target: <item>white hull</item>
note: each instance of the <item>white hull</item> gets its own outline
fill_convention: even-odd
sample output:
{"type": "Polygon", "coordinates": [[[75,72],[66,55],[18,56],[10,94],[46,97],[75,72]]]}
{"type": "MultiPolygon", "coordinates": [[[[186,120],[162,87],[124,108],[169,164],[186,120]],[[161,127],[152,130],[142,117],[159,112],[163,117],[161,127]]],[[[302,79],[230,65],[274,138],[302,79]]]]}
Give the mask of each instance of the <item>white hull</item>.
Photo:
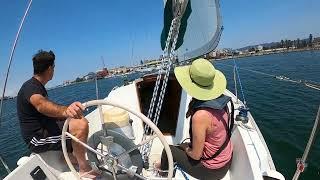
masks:
{"type": "MultiPolygon", "coordinates": [[[[243,179],[248,180],[263,180],[265,175],[277,179],[285,179],[280,173],[276,171],[272,158],[265,142],[251,114],[249,112],[249,122],[245,124],[236,120],[231,139],[234,147],[232,163],[230,170],[223,179],[228,180],[239,180],[243,179]]],[[[69,179],[74,177],[68,170],[67,166],[61,161],[59,152],[50,152],[40,155],[33,155],[27,159],[10,174],[4,180],[23,179],[32,179],[30,173],[36,166],[40,166],[50,180],[53,179],[69,179]]],[[[188,104],[191,98],[182,89],[180,102],[178,106],[179,110],[176,127],[177,127],[174,135],[165,134],[165,138],[169,144],[176,144],[181,143],[184,139],[189,137],[189,118],[185,118],[185,115],[188,108],[188,104]]],[[[120,103],[136,111],[141,112],[141,106],[138,93],[137,92],[137,84],[141,83],[141,79],[135,81],[127,86],[123,86],[113,90],[106,99],[112,100],[120,103]]],[[[99,118],[99,111],[98,108],[85,117],[90,121],[90,132],[89,136],[98,131],[101,130],[101,124],[99,118]]],[[[141,142],[143,135],[143,122],[130,114],[130,118],[134,121],[132,123],[135,139],[134,141],[136,145],[141,142]]],[[[158,138],[154,140],[149,159],[149,164],[153,164],[153,162],[159,160],[163,147],[158,138]]],[[[236,109],[242,104],[241,102],[237,103],[236,98],[230,91],[226,91],[225,94],[231,97],[234,103],[236,109]]],[[[152,172],[144,170],[143,175],[148,178],[153,179],[162,179],[154,176],[152,172]]],[[[185,179],[179,170],[177,172],[174,179],[185,179]]],[[[109,107],[103,105],[103,109],[108,109],[109,107]]],[[[235,111],[235,115],[238,114],[238,110],[235,111]]]]}

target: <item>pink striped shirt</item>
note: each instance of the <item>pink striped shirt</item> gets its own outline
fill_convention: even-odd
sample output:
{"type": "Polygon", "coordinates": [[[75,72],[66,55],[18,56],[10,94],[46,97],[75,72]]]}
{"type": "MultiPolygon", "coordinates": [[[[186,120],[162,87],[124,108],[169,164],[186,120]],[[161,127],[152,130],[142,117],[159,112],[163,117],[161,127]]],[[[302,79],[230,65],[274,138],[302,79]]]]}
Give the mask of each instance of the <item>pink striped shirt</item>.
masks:
{"type": "MultiPolygon", "coordinates": [[[[209,108],[204,108],[203,110],[207,111],[210,115],[212,119],[211,123],[212,131],[209,135],[207,131],[204,145],[203,154],[202,158],[208,158],[212,156],[222,145],[225,141],[227,137],[227,133],[223,123],[222,121],[225,121],[227,125],[228,123],[228,116],[227,112],[223,109],[224,110],[217,110],[209,108]]],[[[229,162],[232,157],[233,145],[232,147],[231,139],[228,144],[224,150],[222,150],[220,154],[216,157],[210,160],[202,160],[201,163],[206,167],[210,169],[216,169],[220,168],[224,166],[229,162]]]]}

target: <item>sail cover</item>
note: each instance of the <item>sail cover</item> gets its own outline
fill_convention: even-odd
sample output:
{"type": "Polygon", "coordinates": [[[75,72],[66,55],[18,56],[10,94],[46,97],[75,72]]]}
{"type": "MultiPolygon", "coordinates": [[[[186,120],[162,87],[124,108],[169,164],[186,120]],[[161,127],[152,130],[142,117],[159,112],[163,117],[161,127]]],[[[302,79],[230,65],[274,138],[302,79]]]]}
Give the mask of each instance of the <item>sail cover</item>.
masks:
{"type": "MultiPolygon", "coordinates": [[[[221,33],[223,28],[221,20],[220,11],[219,0],[189,0],[186,9],[182,18],[180,27],[179,32],[178,40],[176,46],[176,50],[179,60],[182,61],[192,59],[209,53],[214,50],[217,46],[220,39],[221,33]]],[[[161,38],[161,46],[163,50],[165,48],[165,44],[168,34],[170,28],[171,22],[174,17],[174,4],[176,0],[164,0],[165,5],[164,14],[164,27],[162,31],[161,38]]]]}

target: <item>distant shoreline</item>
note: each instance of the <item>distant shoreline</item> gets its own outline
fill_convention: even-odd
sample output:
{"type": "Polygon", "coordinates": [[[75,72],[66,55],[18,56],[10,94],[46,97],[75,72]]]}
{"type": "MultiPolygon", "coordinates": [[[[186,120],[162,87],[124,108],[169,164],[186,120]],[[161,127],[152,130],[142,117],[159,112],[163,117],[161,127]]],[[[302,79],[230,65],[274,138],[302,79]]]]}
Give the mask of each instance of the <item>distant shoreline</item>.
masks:
{"type": "MultiPolygon", "coordinates": [[[[287,53],[295,52],[312,51],[320,51],[320,48],[301,48],[299,49],[288,49],[279,51],[263,52],[263,51],[255,53],[249,54],[240,55],[232,56],[227,56],[220,58],[210,58],[211,61],[216,60],[218,61],[230,59],[235,59],[248,57],[261,56],[276,54],[287,53]]],[[[70,83],[70,84],[54,86],[54,87],[47,88],[47,90],[50,90],[58,88],[66,87],[72,85],[94,81],[94,79],[90,79],[90,80],[81,81],[77,82],[70,83]]],[[[126,73],[122,73],[124,74],[118,74],[118,76],[121,76],[126,73]]]]}
{"type": "MultiPolygon", "coordinates": [[[[14,99],[16,96],[4,96],[3,101],[14,99]]],[[[1,96],[0,98],[0,102],[2,100],[1,96]]]]}
{"type": "Polygon", "coordinates": [[[289,49],[278,51],[263,52],[263,51],[255,53],[250,54],[238,55],[232,56],[228,56],[220,58],[213,58],[210,60],[215,60],[220,61],[218,60],[235,59],[248,57],[261,56],[276,54],[287,53],[296,52],[313,51],[320,51],[320,48],[303,48],[301,49],[289,49]]]}

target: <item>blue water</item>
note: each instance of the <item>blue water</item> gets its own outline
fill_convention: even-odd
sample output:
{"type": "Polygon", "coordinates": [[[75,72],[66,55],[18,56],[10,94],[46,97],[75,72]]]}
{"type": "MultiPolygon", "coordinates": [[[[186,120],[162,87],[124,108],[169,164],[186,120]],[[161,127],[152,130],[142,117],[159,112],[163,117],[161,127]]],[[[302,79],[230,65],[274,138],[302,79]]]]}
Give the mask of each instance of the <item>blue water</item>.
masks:
{"type": "MultiPolygon", "coordinates": [[[[315,118],[320,101],[320,91],[307,88],[302,85],[278,80],[274,78],[241,69],[239,69],[244,95],[251,112],[255,119],[265,139],[273,158],[276,167],[287,179],[291,179],[296,168],[296,158],[301,157],[309,137],[315,118]]],[[[286,53],[255,57],[251,57],[236,59],[239,68],[245,68],[263,72],[274,75],[283,75],[295,79],[308,80],[320,82],[320,51],[307,51],[303,52],[286,53]]],[[[21,156],[29,153],[21,137],[19,126],[16,114],[16,99],[5,101],[3,118],[0,130],[0,154],[8,164],[11,169],[16,168],[16,162],[21,156]]],[[[50,99],[58,103],[67,105],[75,101],[85,102],[96,98],[95,91],[95,81],[53,89],[48,92],[50,99]]],[[[320,137],[318,137],[312,149],[308,158],[308,167],[305,173],[302,174],[301,179],[320,179],[320,137]]],[[[99,97],[105,97],[111,91],[114,86],[120,86],[124,82],[125,77],[115,77],[98,81],[99,89],[99,97]]],[[[224,72],[228,80],[228,88],[233,91],[233,69],[229,66],[234,64],[232,59],[219,61],[214,63],[217,68],[224,72]]],[[[142,75],[140,74],[129,75],[128,79],[133,79],[142,75]]],[[[0,177],[5,175],[4,167],[0,167],[0,177]]],[[[241,93],[239,95],[242,100],[241,93]]]]}

